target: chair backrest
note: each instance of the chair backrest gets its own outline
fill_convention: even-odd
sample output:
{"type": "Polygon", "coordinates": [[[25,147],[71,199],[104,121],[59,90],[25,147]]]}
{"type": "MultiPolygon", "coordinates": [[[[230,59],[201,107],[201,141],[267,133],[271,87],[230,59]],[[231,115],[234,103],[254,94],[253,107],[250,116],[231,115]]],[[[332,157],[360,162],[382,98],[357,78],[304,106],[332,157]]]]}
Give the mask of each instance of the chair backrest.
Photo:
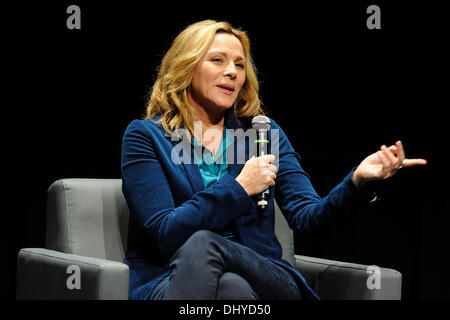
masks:
{"type": "Polygon", "coordinates": [[[295,267],[294,248],[294,238],[292,229],[289,226],[281,211],[276,202],[274,203],[275,209],[275,234],[279,241],[282,247],[283,253],[282,258],[287,261],[293,266],[295,267]]]}
{"type": "MultiPolygon", "coordinates": [[[[122,184],[121,179],[63,179],[55,181],[49,188],[47,195],[47,217],[46,244],[47,248],[67,253],[107,259],[117,261],[123,261],[127,243],[127,236],[129,211],[121,189],[122,184]]],[[[283,248],[283,258],[294,265],[294,255],[293,234],[276,203],[275,205],[275,233],[283,248]]]]}
{"type": "Polygon", "coordinates": [[[128,221],[129,211],[121,190],[121,179],[62,179],[54,182],[49,188],[47,194],[47,217],[46,244],[47,248],[67,253],[119,261],[123,261],[127,241],[128,221]]]}

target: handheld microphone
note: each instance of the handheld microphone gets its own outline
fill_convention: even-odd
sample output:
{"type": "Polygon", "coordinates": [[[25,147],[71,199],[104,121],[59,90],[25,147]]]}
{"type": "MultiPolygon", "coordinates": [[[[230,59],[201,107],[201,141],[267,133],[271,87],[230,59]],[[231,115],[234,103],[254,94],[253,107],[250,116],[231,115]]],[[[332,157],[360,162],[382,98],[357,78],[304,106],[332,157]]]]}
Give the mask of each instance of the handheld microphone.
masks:
{"type": "MultiPolygon", "coordinates": [[[[265,116],[255,116],[252,121],[252,128],[256,131],[257,135],[257,139],[254,143],[256,144],[257,152],[257,157],[262,156],[267,154],[268,145],[269,143],[268,136],[268,132],[270,128],[270,119],[265,116]]],[[[258,199],[257,204],[259,209],[264,210],[267,208],[269,195],[269,190],[267,189],[258,195],[258,199]]]]}

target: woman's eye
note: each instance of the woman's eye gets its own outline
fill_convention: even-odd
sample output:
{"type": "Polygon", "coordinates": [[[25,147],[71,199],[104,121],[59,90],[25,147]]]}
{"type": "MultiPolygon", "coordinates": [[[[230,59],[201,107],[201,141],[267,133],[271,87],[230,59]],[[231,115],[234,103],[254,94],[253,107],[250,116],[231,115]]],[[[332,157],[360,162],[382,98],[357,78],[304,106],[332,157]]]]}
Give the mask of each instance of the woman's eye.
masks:
{"type": "Polygon", "coordinates": [[[220,58],[213,58],[212,61],[215,62],[220,62],[223,60],[220,58]]]}
{"type": "Polygon", "coordinates": [[[245,67],[244,64],[239,63],[235,65],[240,68],[244,68],[245,67]]]}

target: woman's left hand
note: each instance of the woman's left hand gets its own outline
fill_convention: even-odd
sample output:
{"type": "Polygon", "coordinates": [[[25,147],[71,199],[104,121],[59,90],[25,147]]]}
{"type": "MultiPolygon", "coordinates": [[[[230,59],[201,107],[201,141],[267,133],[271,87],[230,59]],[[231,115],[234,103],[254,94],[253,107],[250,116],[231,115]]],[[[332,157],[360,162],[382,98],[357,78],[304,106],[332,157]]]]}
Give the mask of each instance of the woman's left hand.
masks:
{"type": "Polygon", "coordinates": [[[354,183],[359,187],[363,187],[366,182],[372,180],[377,180],[386,179],[395,175],[400,168],[406,167],[410,167],[418,165],[424,165],[428,162],[424,159],[406,159],[404,149],[401,141],[397,141],[394,146],[386,147],[385,145],[381,146],[380,151],[372,154],[365,158],[360,164],[355,171],[352,178],[354,183]]]}

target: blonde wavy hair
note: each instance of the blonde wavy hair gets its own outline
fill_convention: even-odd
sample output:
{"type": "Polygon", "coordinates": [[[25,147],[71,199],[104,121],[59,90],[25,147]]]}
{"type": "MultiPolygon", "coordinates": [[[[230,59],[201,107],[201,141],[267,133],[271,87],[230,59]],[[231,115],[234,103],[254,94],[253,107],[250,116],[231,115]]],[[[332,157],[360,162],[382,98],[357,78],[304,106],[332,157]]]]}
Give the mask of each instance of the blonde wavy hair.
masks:
{"type": "Polygon", "coordinates": [[[188,103],[188,94],[195,68],[210,47],[217,33],[228,33],[233,35],[241,42],[247,62],[245,68],[246,78],[243,86],[234,104],[234,112],[237,117],[241,118],[259,115],[264,115],[258,93],[259,87],[256,71],[250,52],[250,41],[245,31],[233,28],[228,22],[217,22],[213,20],[206,20],[189,25],[177,36],[162,60],[156,80],[152,88],[146,112],[145,119],[150,119],[158,115],[162,116],[155,122],[162,125],[165,131],[171,134],[182,126],[193,135],[193,123],[192,116],[196,110],[188,103]]]}

